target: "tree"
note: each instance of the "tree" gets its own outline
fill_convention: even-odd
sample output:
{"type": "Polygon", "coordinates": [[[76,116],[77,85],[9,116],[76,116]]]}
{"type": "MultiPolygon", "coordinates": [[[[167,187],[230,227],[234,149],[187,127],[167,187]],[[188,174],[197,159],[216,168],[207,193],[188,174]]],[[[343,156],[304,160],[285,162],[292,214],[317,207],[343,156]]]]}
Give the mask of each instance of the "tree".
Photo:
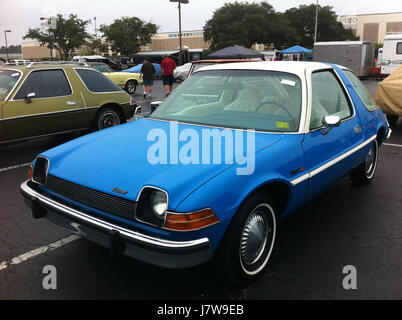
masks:
{"type": "Polygon", "coordinates": [[[62,60],[67,60],[73,51],[78,48],[87,43],[86,39],[91,36],[86,31],[86,27],[90,22],[90,20],[82,20],[77,17],[77,15],[70,14],[67,20],[62,15],[58,14],[57,17],[55,30],[49,27],[45,30],[39,28],[29,29],[27,33],[23,38],[24,39],[30,38],[39,41],[43,45],[45,45],[49,48],[55,48],[59,53],[62,60]]]}
{"type": "MultiPolygon", "coordinates": [[[[313,4],[309,5],[302,5],[297,8],[295,7],[287,10],[284,14],[285,18],[288,20],[294,31],[293,41],[293,45],[297,44],[305,47],[312,48],[314,43],[316,5],[313,4]]],[[[336,14],[331,6],[319,6],[318,22],[317,41],[333,41],[354,40],[358,40],[358,37],[354,36],[350,29],[345,29],[342,23],[337,20],[336,14]]]]}
{"type": "Polygon", "coordinates": [[[111,25],[101,25],[100,29],[99,29],[110,43],[113,50],[125,56],[130,55],[139,51],[141,45],[145,45],[151,42],[152,37],[157,31],[159,27],[155,24],[146,22],[136,17],[123,17],[120,19],[116,19],[111,25]]]}
{"type": "Polygon", "coordinates": [[[15,53],[21,53],[21,46],[19,45],[11,45],[7,47],[7,50],[5,46],[1,46],[0,49],[0,53],[6,53],[8,50],[8,53],[12,54],[15,53]]]}
{"type": "Polygon", "coordinates": [[[103,39],[93,37],[93,38],[90,39],[86,45],[87,47],[87,51],[86,49],[85,55],[102,54],[107,54],[108,52],[108,45],[101,40],[103,39]]]}
{"type": "Polygon", "coordinates": [[[266,2],[256,3],[236,2],[232,3],[225,3],[224,6],[216,10],[211,19],[207,21],[204,27],[204,37],[206,41],[211,41],[211,49],[218,50],[228,46],[236,44],[249,48],[255,43],[262,43],[268,45],[274,44],[275,46],[280,47],[286,42],[289,34],[291,34],[290,26],[286,19],[280,14],[275,12],[272,6],[266,2]]]}

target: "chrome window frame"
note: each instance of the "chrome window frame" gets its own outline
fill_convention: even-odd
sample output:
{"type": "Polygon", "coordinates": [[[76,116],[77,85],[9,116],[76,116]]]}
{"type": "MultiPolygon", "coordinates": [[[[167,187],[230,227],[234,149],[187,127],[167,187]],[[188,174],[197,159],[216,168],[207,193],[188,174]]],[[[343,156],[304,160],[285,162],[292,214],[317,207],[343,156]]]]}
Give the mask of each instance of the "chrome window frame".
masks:
{"type": "Polygon", "coordinates": [[[15,93],[10,101],[12,102],[17,101],[23,101],[26,99],[15,99],[15,97],[19,92],[21,88],[24,84],[30,75],[34,72],[47,71],[58,70],[62,70],[66,78],[72,94],[68,95],[57,96],[38,98],[33,98],[30,100],[36,100],[51,99],[67,97],[71,97],[74,96],[74,90],[69,78],[68,78],[67,74],[63,68],[46,68],[42,69],[30,70],[26,75],[23,81],[16,92],[15,93]]]}
{"type": "Polygon", "coordinates": [[[21,70],[6,68],[2,68],[2,70],[10,71],[14,71],[20,73],[19,79],[18,79],[16,83],[10,91],[3,101],[8,101],[9,98],[13,93],[16,88],[22,80],[23,76],[23,72],[21,70]]]}

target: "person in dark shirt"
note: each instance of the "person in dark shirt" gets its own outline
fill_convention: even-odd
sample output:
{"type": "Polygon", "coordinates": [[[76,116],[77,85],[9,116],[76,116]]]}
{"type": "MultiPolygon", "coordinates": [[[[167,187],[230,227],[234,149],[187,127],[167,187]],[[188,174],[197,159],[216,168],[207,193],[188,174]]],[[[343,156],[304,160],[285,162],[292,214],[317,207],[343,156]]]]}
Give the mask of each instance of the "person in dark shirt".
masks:
{"type": "Polygon", "coordinates": [[[154,66],[151,62],[150,58],[145,58],[144,62],[141,68],[140,77],[142,76],[143,78],[143,93],[144,99],[146,96],[146,91],[148,87],[148,98],[151,98],[152,89],[154,78],[156,71],[154,66]]]}
{"type": "Polygon", "coordinates": [[[176,64],[174,60],[168,56],[166,55],[163,60],[161,64],[161,71],[160,75],[164,74],[163,75],[163,83],[165,87],[166,92],[166,96],[170,94],[173,88],[173,81],[174,83],[173,74],[175,67],[176,69],[176,64]]]}

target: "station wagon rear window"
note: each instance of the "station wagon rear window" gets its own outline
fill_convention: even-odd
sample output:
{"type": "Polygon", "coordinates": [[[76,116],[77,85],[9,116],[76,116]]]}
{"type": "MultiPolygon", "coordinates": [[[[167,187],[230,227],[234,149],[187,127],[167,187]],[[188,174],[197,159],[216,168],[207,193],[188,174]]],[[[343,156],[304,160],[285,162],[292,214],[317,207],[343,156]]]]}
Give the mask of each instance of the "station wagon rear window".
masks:
{"type": "Polygon", "coordinates": [[[85,84],[89,91],[97,93],[110,92],[116,92],[123,91],[109,79],[102,74],[97,71],[85,69],[75,69],[75,70],[85,84]]]}
{"type": "Polygon", "coordinates": [[[21,76],[21,73],[13,70],[0,70],[0,100],[4,100],[15,86],[21,76]]]}
{"type": "Polygon", "coordinates": [[[210,70],[197,72],[177,88],[152,114],[151,118],[208,125],[222,127],[249,129],[253,129],[261,131],[288,132],[294,132],[298,130],[300,120],[302,104],[302,87],[300,78],[296,75],[284,72],[278,72],[259,70],[210,70]]]}
{"type": "Polygon", "coordinates": [[[72,91],[67,79],[63,70],[59,69],[54,70],[42,70],[32,71],[25,80],[21,86],[14,98],[16,100],[25,99],[26,96],[31,93],[35,93],[35,98],[46,98],[64,96],[68,96],[72,94],[72,91]]]}

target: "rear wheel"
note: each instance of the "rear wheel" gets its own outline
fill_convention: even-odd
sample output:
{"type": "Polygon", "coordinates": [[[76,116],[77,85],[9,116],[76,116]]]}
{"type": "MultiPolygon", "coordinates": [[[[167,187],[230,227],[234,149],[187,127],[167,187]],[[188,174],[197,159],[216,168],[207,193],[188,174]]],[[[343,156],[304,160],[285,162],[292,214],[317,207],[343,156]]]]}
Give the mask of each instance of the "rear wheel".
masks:
{"type": "Polygon", "coordinates": [[[397,123],[399,116],[395,115],[387,114],[386,117],[387,115],[387,119],[390,125],[395,125],[397,123]]]}
{"type": "Polygon", "coordinates": [[[95,130],[100,130],[108,128],[119,125],[123,122],[119,114],[114,108],[110,107],[106,107],[98,111],[98,112],[94,120],[94,122],[93,126],[95,130]]]}
{"type": "Polygon", "coordinates": [[[370,183],[374,177],[376,171],[378,159],[378,153],[379,149],[377,140],[374,141],[365,159],[365,161],[356,168],[350,173],[350,177],[353,183],[357,185],[366,185],[370,183]]]}
{"type": "Polygon", "coordinates": [[[244,202],[228,228],[215,255],[214,262],[217,273],[227,282],[236,285],[242,286],[253,280],[261,274],[268,262],[272,252],[276,236],[276,212],[275,205],[272,199],[262,194],[255,194],[244,202]]]}
{"type": "Polygon", "coordinates": [[[137,84],[137,82],[133,80],[129,80],[129,82],[128,80],[125,86],[125,90],[130,94],[134,94],[136,90],[137,84]]]}

